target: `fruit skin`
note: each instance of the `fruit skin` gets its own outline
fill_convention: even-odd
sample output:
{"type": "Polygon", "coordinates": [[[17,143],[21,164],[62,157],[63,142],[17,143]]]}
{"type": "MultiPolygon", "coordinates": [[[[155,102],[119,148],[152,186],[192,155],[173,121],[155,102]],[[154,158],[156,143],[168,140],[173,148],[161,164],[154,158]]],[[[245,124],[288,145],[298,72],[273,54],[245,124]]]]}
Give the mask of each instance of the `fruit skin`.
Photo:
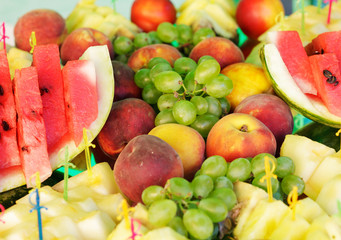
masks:
{"type": "Polygon", "coordinates": [[[115,155],[121,152],[130,140],[139,135],[146,134],[153,128],[155,127],[154,122],[156,115],[154,110],[149,104],[144,101],[140,99],[134,98],[128,98],[118,101],[114,102],[112,106],[111,111],[106,122],[104,126],[98,135],[97,138],[98,143],[102,150],[109,156],[113,158],[115,157],[115,155]]]}
{"type": "Polygon", "coordinates": [[[112,60],[114,57],[114,52],[112,43],[106,35],[99,31],[91,28],[79,28],[70,33],[65,39],[61,47],[60,53],[63,64],[70,60],[77,60],[84,53],[87,48],[91,46],[106,45],[108,46],[110,57],[112,60]]]}
{"type": "Polygon", "coordinates": [[[145,32],[155,31],[160,23],[167,22],[174,23],[176,19],[176,11],[175,7],[171,1],[167,0],[157,0],[159,1],[151,0],[135,0],[132,5],[131,10],[131,21],[139,27],[145,32]]]}
{"type": "Polygon", "coordinates": [[[149,60],[155,57],[161,57],[165,59],[173,66],[175,60],[181,57],[181,53],[174,47],[170,45],[164,44],[152,44],[154,45],[150,45],[140,48],[132,53],[128,60],[128,66],[132,68],[135,72],[144,67],[147,67],[149,60]]]}
{"type": "Polygon", "coordinates": [[[215,58],[219,63],[222,69],[231,64],[245,61],[244,60],[244,56],[242,52],[238,46],[234,44],[231,40],[225,38],[219,37],[211,37],[203,40],[196,45],[191,51],[189,55],[190,58],[197,62],[199,58],[205,55],[209,55],[215,58]]]}
{"type": "Polygon", "coordinates": [[[212,128],[206,140],[206,156],[209,157],[215,155],[219,155],[225,158],[228,163],[237,158],[243,157],[241,158],[253,157],[261,153],[269,153],[274,155],[276,151],[276,139],[272,132],[258,119],[248,114],[242,113],[232,113],[220,119],[212,128]],[[247,130],[244,130],[246,126],[247,130]]]}
{"type": "Polygon", "coordinates": [[[286,135],[292,133],[293,129],[293,116],[290,108],[283,100],[278,97],[274,95],[268,94],[256,94],[246,98],[235,108],[234,113],[244,113],[249,114],[255,117],[267,126],[275,136],[277,145],[277,154],[279,153],[280,147],[282,144],[286,135]]]}
{"type": "Polygon", "coordinates": [[[169,123],[157,126],[151,130],[148,134],[158,137],[165,141],[173,147],[179,155],[182,161],[184,169],[184,175],[186,179],[191,180],[194,176],[196,172],[200,169],[201,165],[205,158],[205,142],[203,138],[197,131],[192,128],[188,126],[183,125],[174,123],[169,123]]]}
{"type": "Polygon", "coordinates": [[[135,203],[142,202],[141,195],[145,188],[151,185],[159,185],[163,187],[168,179],[175,177],[184,177],[184,172],[182,162],[179,156],[171,146],[163,140],[155,136],[145,134],[137,136],[130,141],[117,158],[114,168],[114,174],[116,182],[123,194],[135,203]]]}
{"type": "Polygon", "coordinates": [[[271,27],[276,24],[276,18],[282,11],[284,14],[284,8],[282,2],[279,0],[241,0],[238,5],[236,11],[236,19],[239,26],[245,35],[247,35],[249,38],[256,39],[263,33],[271,27]]]}
{"type": "Polygon", "coordinates": [[[225,75],[231,79],[233,83],[233,90],[226,98],[230,103],[232,112],[238,104],[245,98],[256,94],[265,93],[272,93],[273,91],[271,83],[266,76],[262,68],[250,63],[240,62],[241,63],[236,63],[228,66],[221,70],[221,73],[225,75]]]}
{"type": "Polygon", "coordinates": [[[53,10],[45,9],[37,9],[28,12],[19,18],[15,25],[14,30],[15,43],[17,48],[27,51],[31,51],[30,41],[29,41],[32,31],[36,32],[35,33],[37,45],[41,45],[45,44],[54,43],[60,45],[63,41],[67,33],[67,31],[64,18],[60,14],[53,10]]]}
{"type": "Polygon", "coordinates": [[[114,101],[118,101],[127,98],[141,98],[141,96],[142,90],[135,84],[134,77],[135,73],[128,65],[118,61],[114,60],[112,62],[113,69],[114,71],[115,87],[114,94],[115,92],[114,101]]]}

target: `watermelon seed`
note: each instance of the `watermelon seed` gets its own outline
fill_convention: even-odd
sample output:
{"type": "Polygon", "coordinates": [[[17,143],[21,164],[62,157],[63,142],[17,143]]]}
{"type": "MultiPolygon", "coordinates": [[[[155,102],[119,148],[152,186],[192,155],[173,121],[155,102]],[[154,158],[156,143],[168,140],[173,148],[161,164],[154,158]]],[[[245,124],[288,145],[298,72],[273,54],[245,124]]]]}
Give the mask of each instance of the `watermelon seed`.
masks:
{"type": "Polygon", "coordinates": [[[28,153],[28,147],[27,146],[23,146],[21,149],[23,150],[21,151],[27,151],[28,153]]]}
{"type": "Polygon", "coordinates": [[[49,90],[46,88],[41,88],[40,91],[41,96],[45,95],[43,94],[45,93],[49,93],[49,90]]]}
{"type": "Polygon", "coordinates": [[[10,130],[10,126],[9,125],[6,121],[2,120],[2,124],[1,124],[3,128],[4,131],[6,131],[10,130]]]}
{"type": "Polygon", "coordinates": [[[333,76],[332,73],[328,70],[323,70],[323,75],[327,78],[329,78],[333,76]]]}
{"type": "Polygon", "coordinates": [[[324,50],[322,48],[320,52],[322,53],[320,54],[324,54],[324,50]]]}
{"type": "Polygon", "coordinates": [[[4,94],[4,90],[1,84],[0,87],[0,96],[3,96],[4,94]]]}

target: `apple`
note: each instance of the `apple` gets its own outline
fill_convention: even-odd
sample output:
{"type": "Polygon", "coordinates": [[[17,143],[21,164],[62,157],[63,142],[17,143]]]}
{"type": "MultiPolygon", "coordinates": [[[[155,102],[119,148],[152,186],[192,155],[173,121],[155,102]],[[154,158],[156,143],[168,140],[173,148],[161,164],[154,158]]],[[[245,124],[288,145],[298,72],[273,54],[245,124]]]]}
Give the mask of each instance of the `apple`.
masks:
{"type": "Polygon", "coordinates": [[[152,185],[158,185],[163,187],[167,181],[169,179],[173,177],[184,177],[184,171],[181,159],[175,150],[167,143],[163,140],[153,135],[139,135],[132,139],[123,150],[118,157],[114,166],[114,172],[115,180],[122,193],[134,203],[142,202],[141,196],[144,189],[152,185]]]}
{"type": "Polygon", "coordinates": [[[19,18],[15,25],[14,30],[15,43],[17,48],[27,51],[30,51],[32,47],[29,40],[32,32],[35,32],[36,41],[37,45],[49,44],[51,43],[60,45],[63,41],[67,34],[67,31],[64,18],[60,14],[53,10],[45,9],[38,9],[27,12],[19,18]]]}
{"type": "Polygon", "coordinates": [[[237,23],[245,35],[247,35],[249,38],[256,39],[271,27],[276,24],[276,19],[282,12],[284,17],[284,6],[280,0],[241,0],[237,6],[236,13],[236,19],[237,23]]]}
{"type": "Polygon", "coordinates": [[[206,142],[206,156],[209,157],[215,155],[219,155],[225,158],[226,162],[230,162],[237,158],[244,158],[253,157],[261,153],[268,153],[274,155],[276,151],[276,139],[272,132],[259,120],[251,115],[243,113],[232,113],[220,119],[212,128],[208,135],[206,142]]]}
{"type": "Polygon", "coordinates": [[[79,59],[88,47],[93,46],[103,45],[107,45],[110,55],[111,59],[115,58],[114,57],[114,52],[112,43],[108,37],[103,33],[97,30],[90,28],[80,28],[71,32],[65,39],[61,47],[60,51],[62,63],[65,64],[67,61],[79,59]]]}
{"type": "Polygon", "coordinates": [[[226,38],[220,37],[211,37],[205,39],[201,41],[196,45],[195,45],[188,56],[198,63],[199,58],[206,55],[209,55],[215,58],[219,63],[222,69],[231,64],[245,61],[244,60],[244,56],[242,52],[238,46],[230,40],[226,38]]]}
{"type": "Polygon", "coordinates": [[[238,104],[234,111],[236,113],[244,113],[249,114],[255,117],[267,126],[275,136],[277,145],[277,149],[276,154],[278,155],[281,146],[283,142],[286,135],[292,133],[294,124],[292,112],[289,106],[282,99],[277,96],[270,94],[257,94],[248,97],[241,101],[239,105],[238,104]]]}
{"type": "Polygon", "coordinates": [[[182,161],[184,169],[184,177],[188,180],[192,180],[196,172],[200,169],[201,165],[205,158],[205,141],[199,132],[188,126],[183,125],[175,123],[168,123],[157,126],[151,130],[148,134],[158,137],[165,141],[173,147],[179,155],[182,161]]]}
{"type": "Polygon", "coordinates": [[[176,10],[174,4],[169,0],[135,0],[132,5],[131,10],[131,21],[139,27],[145,32],[156,31],[159,24],[163,22],[167,22],[174,23],[176,19],[176,10]]]}
{"type": "Polygon", "coordinates": [[[107,120],[105,124],[100,132],[97,137],[98,144],[105,153],[112,158],[115,158],[115,155],[120,153],[125,147],[130,140],[139,135],[148,134],[150,130],[154,128],[155,126],[154,122],[156,115],[154,110],[149,104],[142,100],[137,98],[127,98],[122,100],[114,102],[107,120]]]}

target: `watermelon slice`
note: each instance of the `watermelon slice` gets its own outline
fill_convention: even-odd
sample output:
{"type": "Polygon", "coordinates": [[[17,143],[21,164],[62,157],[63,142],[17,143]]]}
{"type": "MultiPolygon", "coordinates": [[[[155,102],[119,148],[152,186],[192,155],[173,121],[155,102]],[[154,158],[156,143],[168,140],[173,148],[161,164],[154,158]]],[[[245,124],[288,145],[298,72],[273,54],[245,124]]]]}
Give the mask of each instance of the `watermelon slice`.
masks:
{"type": "Polygon", "coordinates": [[[38,78],[43,107],[43,117],[46,130],[47,144],[48,152],[50,153],[56,150],[64,140],[68,133],[64,101],[63,81],[61,71],[59,48],[57,44],[50,44],[46,45],[38,45],[34,48],[33,57],[33,64],[36,68],[38,73],[38,78]]]}
{"type": "Polygon", "coordinates": [[[47,151],[46,134],[45,126],[42,114],[43,109],[38,82],[38,75],[35,67],[29,67],[27,68],[23,68],[15,71],[14,82],[14,92],[16,107],[18,118],[17,133],[18,131],[18,144],[22,167],[25,177],[26,183],[28,187],[33,187],[35,184],[34,178],[32,181],[32,176],[38,171],[42,182],[52,174],[52,171],[47,151]]]}
{"type": "Polygon", "coordinates": [[[274,31],[268,33],[268,41],[276,46],[290,74],[303,93],[317,95],[317,90],[315,84],[313,75],[308,56],[303,46],[299,35],[297,31],[274,31]]]}
{"type": "Polygon", "coordinates": [[[19,154],[17,142],[17,133],[16,114],[15,105],[9,68],[8,62],[5,50],[0,50],[0,125],[0,170],[6,168],[14,166],[21,164],[19,154]]]}

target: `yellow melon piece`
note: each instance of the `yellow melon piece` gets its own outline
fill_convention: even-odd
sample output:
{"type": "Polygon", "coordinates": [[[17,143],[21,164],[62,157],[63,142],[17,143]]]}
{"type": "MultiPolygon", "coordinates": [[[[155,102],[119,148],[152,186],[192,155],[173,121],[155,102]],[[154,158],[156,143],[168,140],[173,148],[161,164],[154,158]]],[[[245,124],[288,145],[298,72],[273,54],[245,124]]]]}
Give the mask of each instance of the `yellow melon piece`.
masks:
{"type": "MultiPolygon", "coordinates": [[[[132,236],[131,228],[127,228],[126,225],[125,219],[123,219],[110,234],[107,239],[108,240],[125,240],[130,239],[128,238],[132,236]]],[[[140,224],[136,221],[134,221],[134,229],[136,229],[136,233],[139,235],[134,238],[137,240],[141,240],[141,237],[147,233],[149,231],[148,230],[144,225],[140,224]]],[[[130,217],[129,220],[130,222],[130,217]]]]}
{"type": "Polygon", "coordinates": [[[310,223],[311,223],[317,218],[324,215],[327,215],[327,213],[322,209],[318,203],[311,199],[311,198],[308,197],[298,201],[296,207],[296,214],[301,216],[310,223]]]}

